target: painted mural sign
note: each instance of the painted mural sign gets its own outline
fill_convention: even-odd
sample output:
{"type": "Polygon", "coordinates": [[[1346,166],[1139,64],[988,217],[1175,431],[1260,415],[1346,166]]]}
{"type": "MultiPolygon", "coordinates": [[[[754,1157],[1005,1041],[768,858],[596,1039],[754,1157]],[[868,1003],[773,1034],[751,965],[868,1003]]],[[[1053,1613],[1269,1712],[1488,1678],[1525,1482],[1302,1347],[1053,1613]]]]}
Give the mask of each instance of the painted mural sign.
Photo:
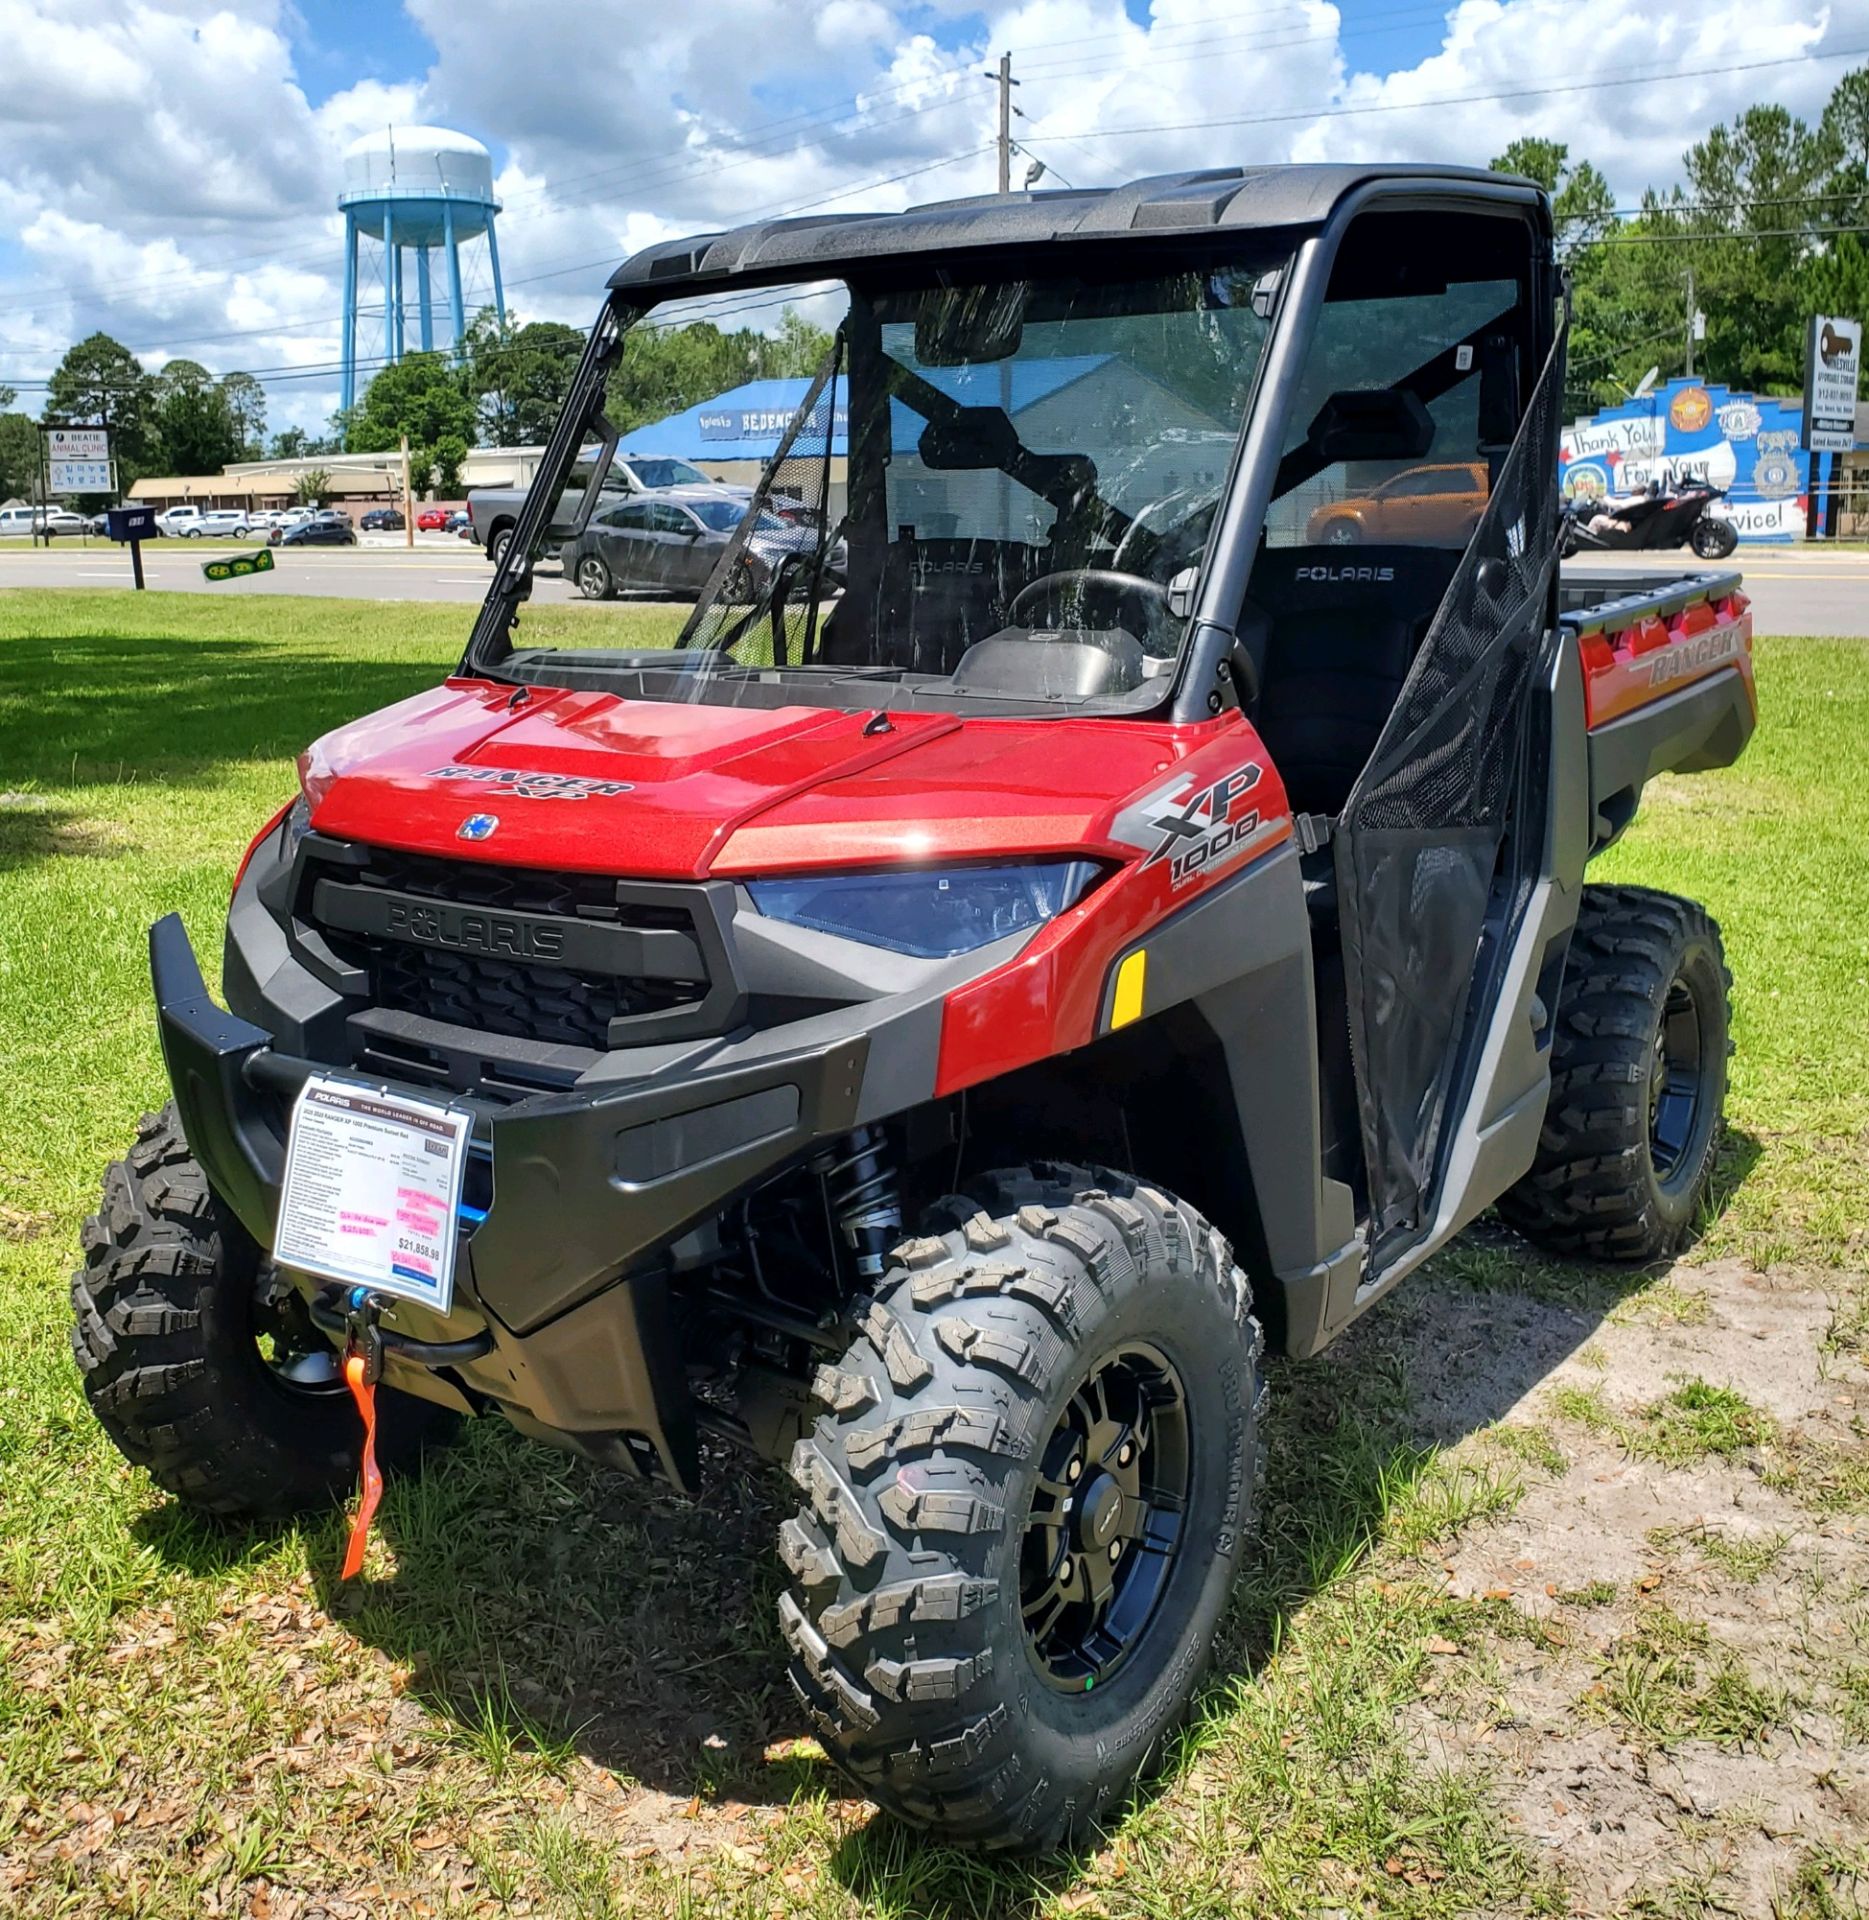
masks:
{"type": "Polygon", "coordinates": [[[1719,384],[1679,379],[1562,430],[1560,445],[1560,483],[1567,498],[1629,497],[1656,482],[1665,488],[1693,478],[1724,489],[1727,496],[1717,507],[1745,540],[1784,542],[1804,538],[1814,457],[1802,445],[1802,415],[1797,403],[1732,391],[1719,384]]]}

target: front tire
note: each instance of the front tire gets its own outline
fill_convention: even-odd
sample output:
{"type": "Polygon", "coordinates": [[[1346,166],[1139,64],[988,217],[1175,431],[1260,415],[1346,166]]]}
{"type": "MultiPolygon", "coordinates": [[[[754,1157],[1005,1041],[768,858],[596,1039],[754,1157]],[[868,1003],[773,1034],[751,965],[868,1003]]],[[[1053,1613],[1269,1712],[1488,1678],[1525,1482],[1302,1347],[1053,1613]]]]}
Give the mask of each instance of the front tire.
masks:
{"type": "Polygon", "coordinates": [[[1358,523],[1351,519],[1341,518],[1328,522],[1324,531],[1324,544],[1334,546],[1351,546],[1361,543],[1362,531],[1358,523]]]}
{"type": "Polygon", "coordinates": [[[1262,1337],[1226,1240],[1186,1204],[1122,1176],[1045,1165],[991,1178],[981,1204],[944,1202],[945,1229],[899,1245],[844,1361],[820,1370],[814,1391],[832,1407],[791,1460],[808,1503],[780,1534],[792,1586],[779,1605],[794,1686],[830,1755],[885,1809],[950,1841],[991,1848],[1048,1849],[1083,1838],[1185,1720],[1251,1528],[1260,1456],[1262,1337]]]}
{"type": "MultiPolygon", "coordinates": [[[[355,1484],[361,1456],[361,1425],[328,1343],[294,1316],[290,1295],[266,1303],[262,1251],[215,1196],[191,1155],[172,1104],[140,1121],[136,1145],[106,1175],[102,1204],[83,1229],[84,1263],[72,1280],[73,1348],[87,1401],[120,1453],[192,1508],[224,1517],[271,1518],[341,1503],[355,1484]]],[[[379,1388],[379,1455],[387,1468],[407,1464],[453,1435],[458,1416],[407,1394],[379,1388]]]]}
{"type": "Polygon", "coordinates": [[[1715,560],[1727,558],[1736,550],[1740,538],[1729,521],[1704,516],[1694,524],[1690,537],[1691,548],[1698,557],[1715,560]]]}
{"type": "Polygon", "coordinates": [[[1717,924],[1693,901],[1639,887],[1586,886],[1554,1019],[1552,1091],[1533,1168],[1499,1200],[1499,1213],[1515,1230],[1561,1254],[1640,1264],[1671,1255],[1688,1235],[1705,1199],[1718,1149],[1730,1051],[1730,977],[1717,924]]]}
{"type": "Polygon", "coordinates": [[[576,564],[576,584],[581,595],[587,599],[600,601],[611,598],[615,590],[615,584],[608,566],[601,556],[587,553],[576,564]]]}

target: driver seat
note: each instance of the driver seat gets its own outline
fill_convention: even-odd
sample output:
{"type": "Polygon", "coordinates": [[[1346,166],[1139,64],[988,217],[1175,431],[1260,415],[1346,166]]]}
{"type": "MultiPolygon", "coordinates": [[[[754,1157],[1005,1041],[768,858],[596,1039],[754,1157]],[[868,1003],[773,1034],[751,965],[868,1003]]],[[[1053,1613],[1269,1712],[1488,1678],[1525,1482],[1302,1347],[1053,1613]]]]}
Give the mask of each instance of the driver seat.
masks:
{"type": "Polygon", "coordinates": [[[1258,729],[1282,777],[1294,812],[1335,816],[1342,808],[1357,777],[1373,752],[1407,677],[1416,646],[1416,625],[1398,615],[1336,607],[1293,617],[1270,629],[1256,718],[1258,729]]]}

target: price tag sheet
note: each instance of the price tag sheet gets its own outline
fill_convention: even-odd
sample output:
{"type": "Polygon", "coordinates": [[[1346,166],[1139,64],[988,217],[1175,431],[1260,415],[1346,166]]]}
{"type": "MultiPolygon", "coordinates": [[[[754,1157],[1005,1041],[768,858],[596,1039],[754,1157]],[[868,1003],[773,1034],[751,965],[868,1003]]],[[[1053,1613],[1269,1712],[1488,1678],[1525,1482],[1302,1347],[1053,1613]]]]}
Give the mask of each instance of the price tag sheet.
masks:
{"type": "Polygon", "coordinates": [[[307,1080],[293,1108],[274,1253],[281,1264],[327,1279],[409,1299],[445,1314],[451,1306],[458,1238],[458,1210],[472,1117],[466,1112],[359,1085],[315,1076],[307,1080]]]}

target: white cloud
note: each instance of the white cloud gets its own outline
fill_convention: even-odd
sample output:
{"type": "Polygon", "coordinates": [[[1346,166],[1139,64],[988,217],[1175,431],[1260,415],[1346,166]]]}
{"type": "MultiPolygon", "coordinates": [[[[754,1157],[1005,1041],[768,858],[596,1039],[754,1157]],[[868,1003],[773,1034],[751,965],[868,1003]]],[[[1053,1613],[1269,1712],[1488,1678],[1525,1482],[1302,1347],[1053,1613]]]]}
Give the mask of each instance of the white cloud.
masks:
{"type": "MultiPolygon", "coordinates": [[[[1673,0],[1580,10],[1573,0],[1455,0],[1431,56],[1392,74],[1357,59],[1385,41],[1350,37],[1330,0],[1155,0],[1143,24],[1112,0],[737,0],[659,9],[636,0],[590,0],[542,17],[535,0],[405,0],[437,51],[430,70],[391,82],[367,78],[313,107],[294,65],[293,33],[318,32],[320,10],[261,0],[0,0],[0,382],[43,377],[72,338],[102,326],[156,363],[179,352],[214,367],[329,368],[337,357],[342,225],[335,212],[339,154],[357,133],[421,118],[485,137],[500,157],[501,247],[510,304],[526,315],[588,320],[608,263],[657,238],[803,208],[890,208],[989,188],[994,92],[982,71],[1015,48],[1017,137],[1060,178],[1097,186],[1151,172],[1243,161],[1420,158],[1484,162],[1521,132],[1558,137],[1602,166],[1623,199],[1677,178],[1682,148],[1751,102],[1774,99],[1811,118],[1850,62],[1811,55],[1869,45],[1869,0],[1673,0]]],[[[317,425],[335,402],[336,378],[315,372],[272,387],[272,423],[317,425]]]]}

